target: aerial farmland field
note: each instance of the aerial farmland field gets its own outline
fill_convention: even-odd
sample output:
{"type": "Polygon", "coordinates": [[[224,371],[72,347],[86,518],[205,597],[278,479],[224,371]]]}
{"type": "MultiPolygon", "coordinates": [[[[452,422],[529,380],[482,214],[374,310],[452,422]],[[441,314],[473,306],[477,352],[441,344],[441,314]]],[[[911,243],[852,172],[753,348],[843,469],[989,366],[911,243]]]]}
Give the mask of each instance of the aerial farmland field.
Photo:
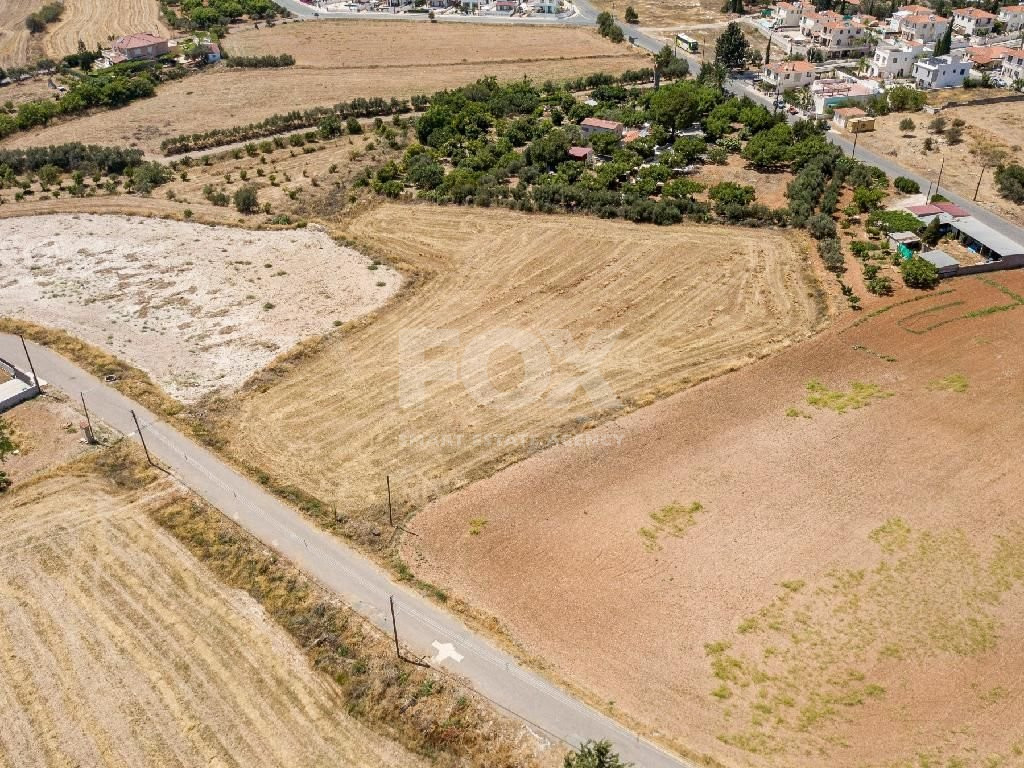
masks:
{"type": "Polygon", "coordinates": [[[946,282],[933,294],[904,299],[737,372],[709,381],[595,430],[609,439],[554,448],[428,506],[412,519],[403,554],[418,576],[460,596],[529,657],[603,706],[670,742],[730,764],[815,766],[1018,765],[1024,744],[1021,680],[1007,671],[1024,665],[1021,612],[1024,607],[1024,530],[1019,517],[1020,477],[997,458],[1016,453],[1022,424],[1024,362],[1017,350],[1024,327],[1024,276],[1018,271],[946,282]]]}

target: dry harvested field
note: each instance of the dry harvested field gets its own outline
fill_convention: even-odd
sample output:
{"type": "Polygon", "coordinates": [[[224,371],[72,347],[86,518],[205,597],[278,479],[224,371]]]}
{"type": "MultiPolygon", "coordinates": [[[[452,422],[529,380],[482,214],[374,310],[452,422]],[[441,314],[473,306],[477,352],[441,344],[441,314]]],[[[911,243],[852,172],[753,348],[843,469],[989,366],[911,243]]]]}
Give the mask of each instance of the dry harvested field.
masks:
{"type": "Polygon", "coordinates": [[[494,618],[520,650],[619,715],[638,721],[666,741],[731,765],[917,768],[924,766],[1020,766],[1024,744],[1024,522],[1020,506],[1024,485],[1015,464],[1024,423],[1024,364],[1019,345],[1024,329],[1024,271],[957,279],[928,294],[901,294],[891,305],[727,376],[715,379],[594,430],[603,441],[554,448],[436,502],[416,515],[402,549],[414,571],[494,618]]]}
{"type": "Polygon", "coordinates": [[[357,524],[379,519],[384,475],[389,472],[399,500],[417,505],[430,495],[454,488],[538,449],[560,434],[572,432],[754,360],[810,335],[823,319],[815,280],[809,276],[804,242],[797,234],[711,226],[650,227],[565,216],[532,216],[501,211],[388,204],[356,217],[344,230],[356,243],[398,266],[417,285],[365,323],[359,323],[268,372],[219,414],[228,454],[266,471],[279,483],[293,484],[337,505],[357,524]],[[458,335],[453,349],[424,352],[440,366],[461,360],[464,381],[427,383],[421,399],[414,384],[400,397],[400,374],[408,385],[431,364],[418,358],[412,333],[435,330],[458,335]],[[611,402],[588,376],[586,393],[573,398],[572,380],[588,368],[585,355],[577,368],[575,350],[587,345],[614,397],[611,402]],[[521,343],[530,356],[530,369],[503,343],[510,338],[521,343]],[[536,335],[557,334],[545,344],[536,335]]]}
{"type": "Polygon", "coordinates": [[[339,691],[311,668],[301,651],[248,594],[224,587],[149,516],[177,499],[179,493],[165,480],[137,490],[116,486],[87,459],[44,473],[6,493],[0,516],[0,679],[0,765],[166,765],[381,766],[417,766],[423,763],[348,717],[339,691]]]}
{"type": "Polygon", "coordinates": [[[659,32],[662,28],[666,28],[689,24],[711,23],[730,19],[731,15],[720,13],[723,3],[718,0],[668,0],[664,2],[657,0],[632,0],[625,2],[618,0],[595,0],[594,4],[598,9],[610,11],[616,18],[621,19],[627,5],[632,5],[639,15],[638,27],[648,32],[659,32]]]}
{"type": "MultiPolygon", "coordinates": [[[[30,35],[24,23],[27,16],[36,11],[44,4],[44,0],[4,0],[0,5],[0,67],[21,66],[41,55],[41,50],[32,50],[33,46],[38,49],[37,40],[30,35]]],[[[1,94],[8,91],[0,91],[1,94]]]]}
{"type": "Polygon", "coordinates": [[[91,50],[98,44],[107,47],[109,41],[122,35],[143,32],[166,36],[171,34],[164,23],[157,0],[65,0],[65,10],[60,20],[48,27],[45,34],[44,47],[47,55],[53,58],[65,56],[76,51],[80,40],[91,50]]]}
{"type": "Polygon", "coordinates": [[[136,32],[150,32],[162,35],[170,34],[162,20],[157,0],[65,0],[65,10],[60,20],[48,26],[45,32],[35,37],[30,36],[24,24],[25,18],[45,4],[45,0],[4,0],[0,5],[0,66],[23,66],[44,55],[53,58],[59,58],[76,51],[80,40],[91,50],[98,44],[106,45],[113,37],[136,32]]]}
{"type": "Polygon", "coordinates": [[[215,390],[231,390],[303,338],[324,333],[383,305],[398,289],[401,277],[387,266],[371,266],[371,260],[352,249],[339,246],[319,228],[274,232],[262,232],[152,219],[84,214],[80,215],[46,215],[5,220],[0,255],[3,270],[0,314],[62,329],[143,369],[171,395],[190,402],[215,390]]]}
{"type": "MultiPolygon", "coordinates": [[[[515,28],[481,25],[358,22],[331,24],[295,23],[257,32],[241,32],[226,38],[229,49],[234,38],[253,34],[274,53],[274,39],[262,35],[300,35],[311,29],[341,29],[334,41],[340,45],[360,39],[359,58],[325,47],[318,66],[300,66],[277,70],[245,70],[220,67],[160,86],[156,96],[113,111],[102,112],[7,139],[2,146],[31,146],[76,142],[137,146],[154,156],[164,138],[259,121],[274,113],[332,104],[358,97],[404,97],[459,86],[491,74],[505,81],[528,77],[535,80],[562,79],[600,71],[614,73],[647,66],[650,58],[633,53],[625,46],[616,46],[589,30],[553,28],[530,29],[526,39],[515,28]],[[434,61],[415,52],[425,45],[440,57],[434,61]],[[388,45],[382,48],[369,44],[382,34],[388,45]],[[425,31],[437,37],[432,46],[423,41],[425,31]],[[562,45],[572,53],[558,54],[562,45]],[[334,55],[344,63],[331,63],[334,55]],[[525,44],[529,57],[519,50],[525,44]],[[533,37],[545,42],[526,42],[533,37]],[[445,55],[447,48],[458,53],[445,55]]],[[[301,38],[285,37],[280,45],[299,46],[301,38]]]]}
{"type": "MultiPolygon", "coordinates": [[[[1000,147],[1007,152],[1007,162],[1024,163],[1024,101],[944,108],[939,114],[950,124],[956,119],[965,120],[964,143],[953,145],[927,131],[927,126],[934,117],[923,112],[910,116],[917,126],[912,132],[901,132],[898,123],[909,115],[896,113],[876,119],[876,132],[861,134],[860,141],[872,151],[891,157],[901,165],[933,179],[937,178],[943,157],[942,184],[968,200],[973,197],[982,165],[973,150],[986,146],[1000,147]],[[931,137],[937,149],[925,153],[924,140],[931,137]]],[[[991,168],[984,175],[977,200],[989,209],[1019,225],[1024,225],[1024,208],[999,196],[991,168]]]]}

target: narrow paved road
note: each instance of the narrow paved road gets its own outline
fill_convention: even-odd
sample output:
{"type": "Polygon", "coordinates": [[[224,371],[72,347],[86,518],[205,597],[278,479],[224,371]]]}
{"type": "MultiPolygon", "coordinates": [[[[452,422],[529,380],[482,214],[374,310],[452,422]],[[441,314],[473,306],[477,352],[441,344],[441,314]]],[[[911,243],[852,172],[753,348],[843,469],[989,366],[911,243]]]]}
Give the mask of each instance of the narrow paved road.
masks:
{"type": "MultiPolygon", "coordinates": [[[[394,595],[398,630],[403,645],[411,652],[467,679],[474,689],[527,722],[538,736],[550,740],[551,736],[575,746],[587,739],[609,739],[624,758],[643,768],[679,768],[688,764],[633,734],[614,721],[574,699],[462,624],[457,618],[395,581],[381,568],[314,524],[137,404],[47,348],[29,342],[29,349],[39,378],[76,401],[83,392],[92,417],[133,438],[137,436],[130,410],[137,414],[148,449],[160,464],[218,509],[329,588],[385,632],[393,632],[387,597],[394,595]]],[[[21,365],[25,356],[18,337],[0,333],[0,356],[21,365]]]]}

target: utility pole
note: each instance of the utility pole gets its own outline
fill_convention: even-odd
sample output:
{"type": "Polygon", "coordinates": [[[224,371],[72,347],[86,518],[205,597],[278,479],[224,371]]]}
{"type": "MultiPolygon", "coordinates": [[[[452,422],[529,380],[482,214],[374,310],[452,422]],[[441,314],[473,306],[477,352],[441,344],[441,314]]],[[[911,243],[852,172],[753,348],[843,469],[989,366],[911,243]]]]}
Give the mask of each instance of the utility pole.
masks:
{"type": "Polygon", "coordinates": [[[972,200],[976,202],[983,176],[986,166],[982,164],[981,170],[974,194],[972,200]]]}
{"type": "Polygon", "coordinates": [[[37,392],[42,394],[41,386],[28,350],[27,344],[23,335],[19,334],[19,339],[20,339],[33,377],[33,381],[37,392]]]}
{"type": "Polygon", "coordinates": [[[853,147],[851,155],[851,158],[855,158],[857,143],[859,136],[859,131],[854,131],[854,138],[853,147]]]}
{"type": "Polygon", "coordinates": [[[941,179],[944,167],[944,156],[941,159],[939,172],[935,187],[935,195],[939,194],[941,179]]]}
{"type": "Polygon", "coordinates": [[[130,410],[131,414],[133,418],[148,461],[151,466],[155,467],[157,466],[153,460],[148,450],[143,434],[142,430],[134,410],[130,410]]]}
{"type": "Polygon", "coordinates": [[[84,397],[84,392],[80,392],[80,395],[83,408],[87,423],[87,437],[89,444],[94,444],[97,442],[94,429],[92,424],[91,419],[84,397]]]}
{"type": "Polygon", "coordinates": [[[389,601],[393,627],[393,632],[396,654],[399,659],[403,659],[400,647],[397,629],[397,625],[395,615],[395,611],[393,595],[389,595],[389,601]]]}
{"type": "Polygon", "coordinates": [[[390,480],[390,476],[386,475],[387,492],[388,504],[389,524],[394,527],[392,506],[392,502],[390,480]]]}

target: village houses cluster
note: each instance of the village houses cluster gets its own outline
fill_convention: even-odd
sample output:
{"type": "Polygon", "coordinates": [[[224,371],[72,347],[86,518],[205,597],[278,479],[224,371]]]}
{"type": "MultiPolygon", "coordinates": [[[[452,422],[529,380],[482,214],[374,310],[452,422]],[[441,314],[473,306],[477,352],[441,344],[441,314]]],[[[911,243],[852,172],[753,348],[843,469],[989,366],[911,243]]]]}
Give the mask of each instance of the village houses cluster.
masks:
{"type": "Polygon", "coordinates": [[[845,106],[870,99],[892,84],[910,85],[921,90],[960,87],[968,80],[1020,90],[1024,82],[1024,5],[1004,6],[995,14],[974,5],[956,8],[944,16],[923,5],[903,5],[884,20],[858,11],[864,2],[844,1],[841,13],[831,10],[817,10],[811,2],[779,2],[766,11],[759,22],[774,47],[783,49],[787,59],[766,64],[758,75],[764,89],[781,94],[797,89],[809,90],[808,108],[819,114],[841,103],[845,106]]]}

